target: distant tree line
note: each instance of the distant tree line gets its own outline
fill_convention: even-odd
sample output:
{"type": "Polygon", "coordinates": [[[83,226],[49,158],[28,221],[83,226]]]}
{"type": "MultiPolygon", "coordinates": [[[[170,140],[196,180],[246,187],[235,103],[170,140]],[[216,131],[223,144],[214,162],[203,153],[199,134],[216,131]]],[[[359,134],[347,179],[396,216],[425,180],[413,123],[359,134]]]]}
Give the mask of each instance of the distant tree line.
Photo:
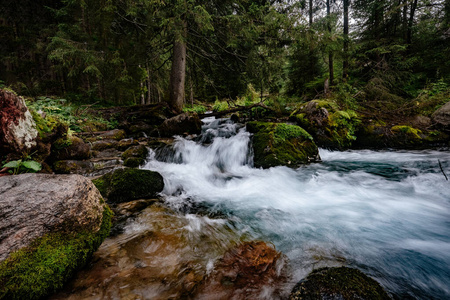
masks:
{"type": "Polygon", "coordinates": [[[310,97],[356,86],[364,88],[366,97],[382,97],[376,93],[382,91],[389,101],[417,96],[418,91],[431,82],[450,82],[450,0],[311,0],[305,1],[245,0],[22,0],[3,0],[0,12],[0,85],[7,85],[26,95],[60,95],[75,101],[102,101],[117,104],[143,104],[167,101],[179,112],[183,105],[197,100],[212,101],[218,98],[234,98],[245,93],[250,83],[262,95],[285,95],[299,97],[310,97]]]}

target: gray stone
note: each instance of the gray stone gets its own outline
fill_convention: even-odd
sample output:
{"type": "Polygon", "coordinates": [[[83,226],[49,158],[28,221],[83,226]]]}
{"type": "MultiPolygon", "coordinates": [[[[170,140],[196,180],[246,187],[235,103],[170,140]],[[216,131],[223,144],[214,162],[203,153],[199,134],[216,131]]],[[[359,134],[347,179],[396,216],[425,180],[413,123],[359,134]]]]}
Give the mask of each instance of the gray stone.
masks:
{"type": "Polygon", "coordinates": [[[101,202],[101,195],[89,179],[79,175],[22,174],[22,175],[0,177],[0,261],[6,259],[11,252],[27,246],[36,239],[50,232],[65,231],[77,231],[86,230],[94,232],[99,230],[102,222],[103,206],[101,202]]]}
{"type": "Polygon", "coordinates": [[[432,118],[433,121],[439,125],[444,126],[442,127],[450,128],[450,101],[444,105],[433,113],[432,118]]]}

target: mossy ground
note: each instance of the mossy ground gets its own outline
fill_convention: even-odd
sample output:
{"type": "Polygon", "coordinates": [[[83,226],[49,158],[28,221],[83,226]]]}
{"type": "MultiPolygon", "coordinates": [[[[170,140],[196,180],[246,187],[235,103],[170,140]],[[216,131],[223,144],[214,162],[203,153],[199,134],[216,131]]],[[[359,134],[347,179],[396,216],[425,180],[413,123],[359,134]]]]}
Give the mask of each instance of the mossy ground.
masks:
{"type": "Polygon", "coordinates": [[[74,232],[68,233],[64,232],[50,233],[34,241],[30,246],[15,252],[6,260],[0,264],[0,299],[10,300],[21,299],[41,299],[62,287],[64,283],[74,275],[77,270],[84,266],[92,255],[108,235],[111,227],[112,212],[106,204],[104,207],[102,223],[100,230],[96,233],[88,232],[74,232]]]}
{"type": "Polygon", "coordinates": [[[291,294],[290,300],[298,300],[302,299],[306,300],[339,299],[348,300],[352,299],[379,300],[391,299],[379,284],[374,280],[358,270],[345,267],[337,268],[324,268],[316,270],[309,274],[307,278],[298,283],[291,294]]]}

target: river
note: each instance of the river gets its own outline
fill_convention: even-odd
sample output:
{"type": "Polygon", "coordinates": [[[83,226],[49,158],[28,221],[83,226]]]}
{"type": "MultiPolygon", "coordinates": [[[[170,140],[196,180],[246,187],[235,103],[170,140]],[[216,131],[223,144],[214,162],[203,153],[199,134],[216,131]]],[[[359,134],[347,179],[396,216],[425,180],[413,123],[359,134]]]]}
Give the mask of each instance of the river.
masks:
{"type": "Polygon", "coordinates": [[[358,268],[381,283],[388,292],[402,299],[450,299],[450,182],[446,180],[439,166],[439,160],[445,172],[450,173],[450,154],[444,151],[354,151],[336,152],[320,149],[321,162],[294,169],[283,167],[257,169],[252,167],[252,154],[250,144],[250,134],[238,125],[225,120],[204,119],[203,138],[198,141],[178,137],[172,153],[152,153],[144,169],[155,170],[163,175],[165,182],[164,196],[168,205],[188,216],[196,229],[201,230],[213,220],[228,223],[237,235],[272,243],[289,258],[293,276],[292,284],[304,277],[314,268],[325,266],[348,266],[358,268]]]}

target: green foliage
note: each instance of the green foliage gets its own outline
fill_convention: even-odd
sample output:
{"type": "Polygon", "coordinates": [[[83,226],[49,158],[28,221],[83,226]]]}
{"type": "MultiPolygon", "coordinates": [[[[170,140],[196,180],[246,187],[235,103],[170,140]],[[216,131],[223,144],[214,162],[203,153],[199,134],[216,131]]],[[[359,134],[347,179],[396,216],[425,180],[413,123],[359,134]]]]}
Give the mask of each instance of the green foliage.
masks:
{"type": "Polygon", "coordinates": [[[198,114],[202,114],[206,113],[207,109],[204,105],[201,105],[195,104],[193,105],[186,105],[183,109],[184,112],[194,112],[198,114]]]}
{"type": "Polygon", "coordinates": [[[42,169],[42,165],[40,163],[33,160],[26,160],[24,161],[20,159],[21,160],[16,160],[10,161],[6,163],[1,167],[6,168],[14,169],[10,172],[14,175],[22,173],[34,173],[39,171],[42,169]]]}
{"type": "Polygon", "coordinates": [[[214,112],[218,112],[223,111],[229,109],[229,106],[227,102],[226,101],[222,101],[216,100],[213,106],[213,110],[214,112]]]}
{"type": "Polygon", "coordinates": [[[70,229],[66,232],[55,232],[47,234],[36,240],[28,247],[15,252],[7,259],[0,264],[0,299],[9,299],[13,300],[26,299],[40,299],[53,293],[62,287],[64,283],[74,275],[76,271],[83,267],[87,262],[94,252],[108,235],[111,227],[112,212],[107,205],[104,205],[103,217],[101,227],[99,231],[94,233],[86,231],[78,232],[71,232],[70,229]]]}

